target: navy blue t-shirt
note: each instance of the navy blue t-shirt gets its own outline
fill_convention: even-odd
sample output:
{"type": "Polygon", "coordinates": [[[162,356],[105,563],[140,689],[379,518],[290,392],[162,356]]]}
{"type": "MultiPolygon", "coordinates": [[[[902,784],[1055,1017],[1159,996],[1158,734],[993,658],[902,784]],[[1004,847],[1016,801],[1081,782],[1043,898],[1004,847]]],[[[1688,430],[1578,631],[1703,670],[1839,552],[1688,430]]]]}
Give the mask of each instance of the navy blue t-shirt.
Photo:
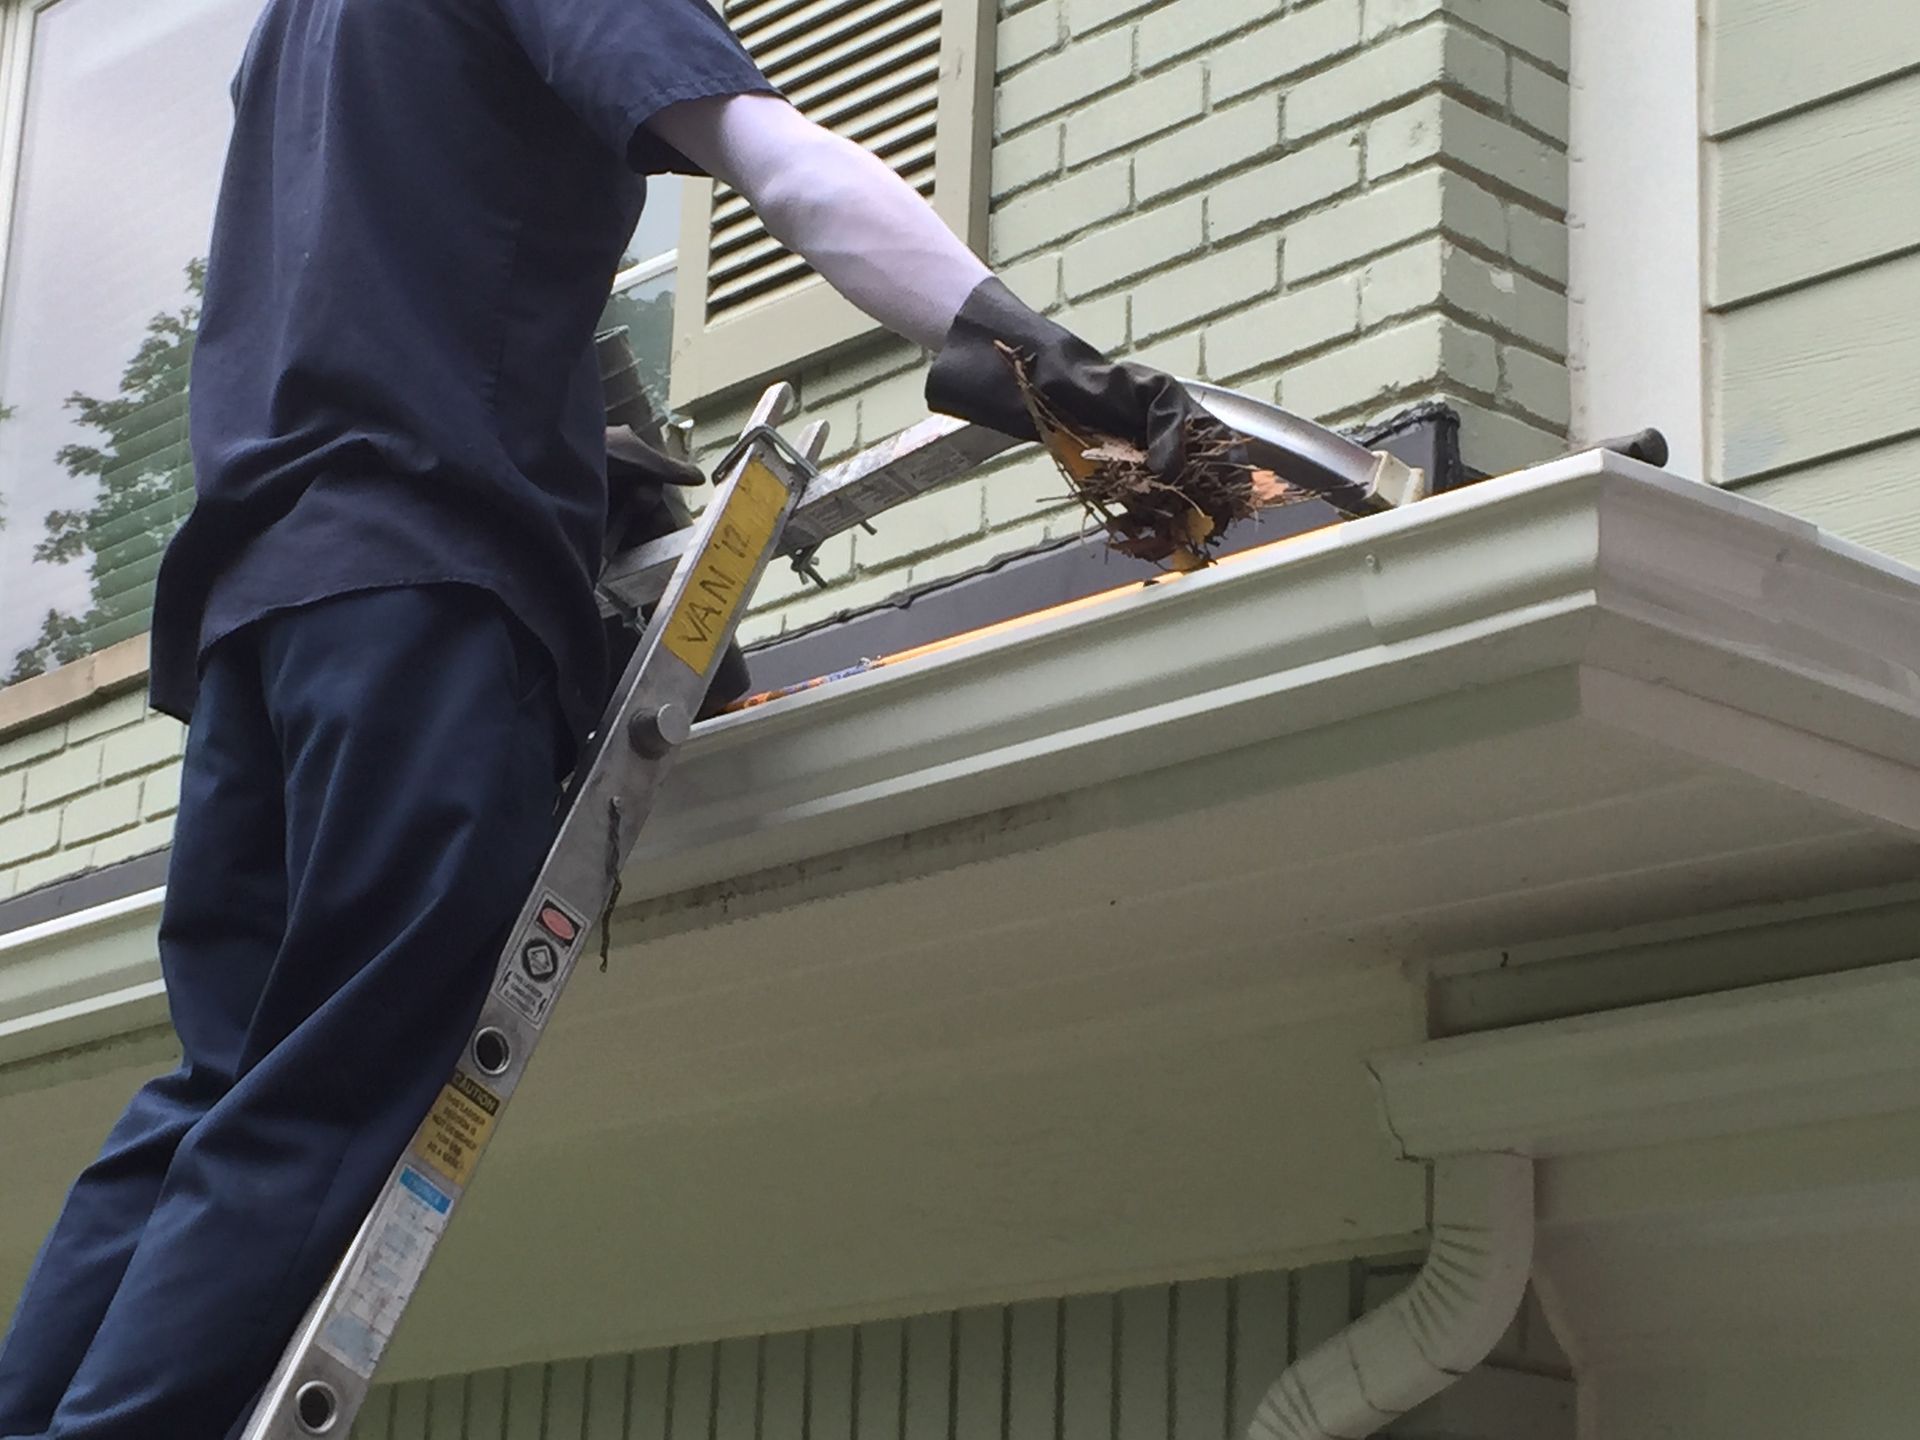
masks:
{"type": "Polygon", "coordinates": [[[603,640],[593,594],[606,514],[603,404],[591,337],[645,198],[644,174],[692,169],[641,126],[675,101],[772,88],[705,0],[268,0],[234,84],[236,121],[220,195],[191,384],[191,432],[198,502],[164,557],[154,608],[151,693],[155,707],[185,720],[193,709],[200,654],[226,634],[273,611],[367,588],[446,581],[482,586],[500,596],[552,653],[575,733],[589,727],[604,684],[603,640]]]}

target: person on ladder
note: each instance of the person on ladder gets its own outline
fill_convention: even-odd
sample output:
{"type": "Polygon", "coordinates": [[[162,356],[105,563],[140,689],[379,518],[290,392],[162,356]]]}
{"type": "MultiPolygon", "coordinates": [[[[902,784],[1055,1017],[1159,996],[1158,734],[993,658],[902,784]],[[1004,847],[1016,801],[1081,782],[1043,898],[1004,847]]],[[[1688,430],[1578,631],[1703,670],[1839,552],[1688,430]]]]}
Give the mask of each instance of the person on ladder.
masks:
{"type": "Polygon", "coordinates": [[[809,121],[777,94],[706,0],[267,0],[233,85],[235,122],[218,205],[190,395],[198,503],[164,557],[152,630],[151,703],[192,724],[158,946],[183,1063],[140,1091],[75,1186],[33,1269],[0,1356],[0,1436],[7,1440],[218,1440],[241,1429],[256,1394],[456,1060],[482,1004],[501,941],[554,833],[556,788],[608,689],[594,588],[606,508],[603,413],[592,333],[653,173],[708,173],[736,188],[774,234],[883,325],[936,353],[927,390],[933,407],[1032,439],[1026,408],[995,342],[1017,346],[1054,413],[1172,455],[1193,401],[1167,375],[1107,360],[1018,301],[882,161],[809,121]]]}

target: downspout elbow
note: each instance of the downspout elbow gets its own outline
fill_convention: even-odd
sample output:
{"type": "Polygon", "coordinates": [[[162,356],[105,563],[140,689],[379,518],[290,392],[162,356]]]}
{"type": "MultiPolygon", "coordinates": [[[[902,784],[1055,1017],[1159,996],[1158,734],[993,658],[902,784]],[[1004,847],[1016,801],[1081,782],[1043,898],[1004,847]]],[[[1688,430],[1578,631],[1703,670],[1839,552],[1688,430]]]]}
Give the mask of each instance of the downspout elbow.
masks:
{"type": "Polygon", "coordinates": [[[1408,1288],[1290,1366],[1269,1389],[1249,1428],[1249,1440],[1364,1440],[1457,1381],[1485,1359],[1506,1332],[1521,1305],[1529,1278],[1534,1238],[1533,1162],[1511,1154],[1477,1154],[1444,1158],[1434,1163],[1431,1224],[1432,1246],[1424,1266],[1408,1288]]]}

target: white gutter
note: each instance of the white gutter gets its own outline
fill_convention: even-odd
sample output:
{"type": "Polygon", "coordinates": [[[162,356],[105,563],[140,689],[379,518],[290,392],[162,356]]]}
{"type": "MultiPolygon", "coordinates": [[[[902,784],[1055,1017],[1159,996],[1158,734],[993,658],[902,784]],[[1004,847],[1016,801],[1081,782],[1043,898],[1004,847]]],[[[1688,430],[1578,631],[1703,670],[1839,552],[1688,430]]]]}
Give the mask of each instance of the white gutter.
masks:
{"type": "Polygon", "coordinates": [[[156,887],[0,935],[0,1066],[114,1038],[165,1020],[165,997],[154,940],[165,887],[156,887]]]}
{"type": "Polygon", "coordinates": [[[1445,1158],[1434,1163],[1431,1209],[1432,1247],[1422,1270],[1407,1289],[1289,1367],[1267,1392],[1248,1430],[1250,1440],[1364,1440],[1458,1381],[1485,1359],[1509,1328],[1523,1300],[1529,1278],[1535,1230],[1532,1161],[1514,1154],[1485,1153],[1445,1158]]]}
{"type": "MultiPolygon", "coordinates": [[[[1859,753],[1920,770],[1920,575],[1781,513],[1598,451],[1292,539],[1266,552],[1089,610],[1073,609],[703,725],[667,780],[659,811],[626,870],[628,904],[670,896],[701,906],[698,889],[1266,741],[1569,665],[1814,733],[1859,753]]],[[[1863,792],[1884,802],[1902,787],[1877,782],[1863,792]]],[[[1920,829],[1920,811],[1892,819],[1920,829]]]]}
{"type": "Polygon", "coordinates": [[[100,927],[128,915],[145,915],[157,913],[164,898],[165,886],[159,886],[110,900],[82,910],[59,916],[0,935],[0,958],[23,951],[52,939],[65,939],[100,927]]]}

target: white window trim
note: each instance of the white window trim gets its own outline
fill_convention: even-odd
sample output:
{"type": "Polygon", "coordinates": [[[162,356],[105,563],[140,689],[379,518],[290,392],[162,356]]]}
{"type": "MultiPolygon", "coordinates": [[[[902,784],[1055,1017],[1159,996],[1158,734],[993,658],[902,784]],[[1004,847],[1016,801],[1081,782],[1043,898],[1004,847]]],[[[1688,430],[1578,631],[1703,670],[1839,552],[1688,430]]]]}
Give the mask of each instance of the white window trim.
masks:
{"type": "Polygon", "coordinates": [[[612,293],[617,294],[672,273],[678,266],[678,249],[670,249],[662,254],[634,265],[616,274],[612,287],[612,293]]]}
{"type": "MultiPolygon", "coordinates": [[[[29,77],[29,63],[38,16],[59,0],[0,0],[0,326],[5,324],[12,276],[12,242],[16,209],[19,204],[29,77]]],[[[54,686],[29,692],[29,701],[16,716],[14,694],[32,681],[0,685],[0,691],[10,702],[0,706],[0,718],[8,732],[35,718],[40,695],[52,693],[54,686]]],[[[5,494],[0,490],[0,520],[4,518],[5,494]]],[[[95,670],[89,665],[85,673],[90,677],[95,670]]],[[[145,636],[138,641],[144,654],[145,636]]]]}
{"type": "Polygon", "coordinates": [[[0,314],[4,314],[6,299],[5,289],[11,266],[11,242],[15,209],[18,203],[28,84],[28,69],[37,17],[59,0],[0,0],[0,314]]]}
{"type": "Polygon", "coordinates": [[[1705,478],[1704,274],[1699,0],[1573,0],[1570,135],[1570,358],[1573,433],[1591,439],[1657,425],[1669,439],[1674,473],[1705,478]]]}

